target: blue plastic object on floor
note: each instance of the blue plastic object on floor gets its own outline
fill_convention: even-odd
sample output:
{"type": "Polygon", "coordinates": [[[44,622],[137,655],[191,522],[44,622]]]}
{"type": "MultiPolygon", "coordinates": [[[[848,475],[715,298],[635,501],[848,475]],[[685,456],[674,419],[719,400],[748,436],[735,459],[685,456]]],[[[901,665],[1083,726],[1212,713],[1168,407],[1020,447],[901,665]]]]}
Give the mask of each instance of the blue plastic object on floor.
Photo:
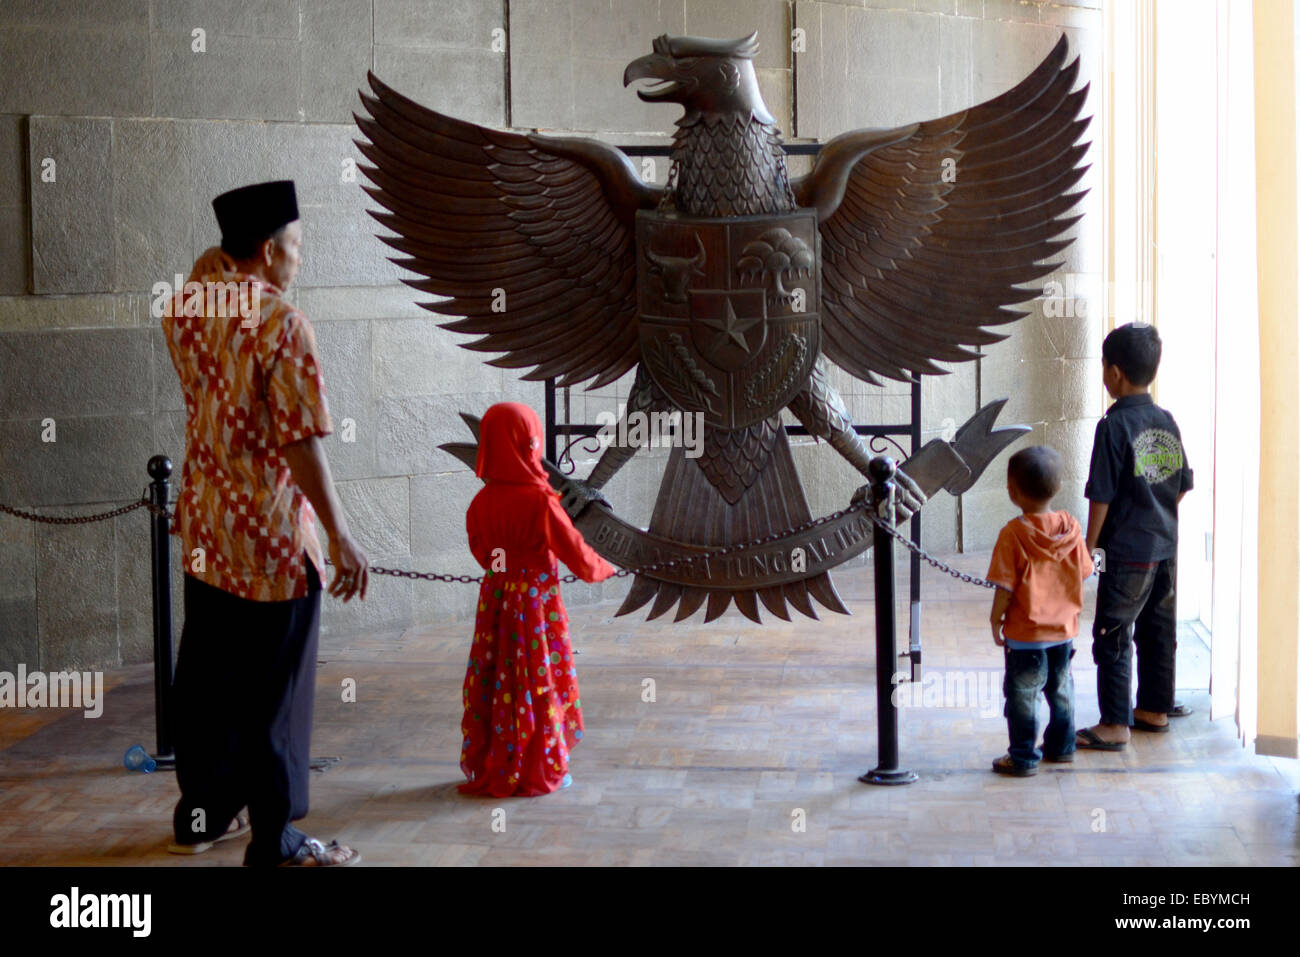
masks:
{"type": "Polygon", "coordinates": [[[151,773],[156,769],[157,765],[155,761],[142,746],[137,744],[128,749],[124,756],[123,763],[125,768],[129,771],[136,771],[144,773],[151,773]]]}

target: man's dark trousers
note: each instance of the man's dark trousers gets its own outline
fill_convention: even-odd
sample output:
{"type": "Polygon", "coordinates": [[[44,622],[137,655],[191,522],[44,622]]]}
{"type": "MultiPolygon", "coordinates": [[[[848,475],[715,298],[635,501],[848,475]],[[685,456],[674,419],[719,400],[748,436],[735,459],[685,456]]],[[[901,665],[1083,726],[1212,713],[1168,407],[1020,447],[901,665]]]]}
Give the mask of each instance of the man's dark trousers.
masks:
{"type": "Polygon", "coordinates": [[[306,836],[289,823],[307,816],[310,748],[322,583],[311,562],[307,560],[308,594],[302,598],[268,603],[243,599],[186,574],[184,583],[185,618],[174,683],[176,773],[182,796],[173,814],[176,843],[189,844],[220,838],[242,807],[249,809],[253,835],[243,862],[247,865],[275,865],[296,854],[306,836]]]}
{"type": "Polygon", "coordinates": [[[1137,709],[1166,715],[1174,707],[1176,635],[1176,560],[1172,558],[1149,564],[1110,562],[1100,576],[1093,630],[1093,657],[1098,667],[1097,680],[1101,724],[1133,725],[1131,678],[1132,648],[1136,646],[1138,665],[1137,709]]]}

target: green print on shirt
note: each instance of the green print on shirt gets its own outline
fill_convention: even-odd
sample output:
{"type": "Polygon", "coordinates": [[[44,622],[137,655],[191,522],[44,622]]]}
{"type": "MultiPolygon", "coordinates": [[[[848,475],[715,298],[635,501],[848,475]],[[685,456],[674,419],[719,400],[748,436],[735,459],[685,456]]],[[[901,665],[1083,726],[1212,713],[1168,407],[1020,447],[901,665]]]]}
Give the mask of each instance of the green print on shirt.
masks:
{"type": "Polygon", "coordinates": [[[1143,478],[1150,484],[1160,484],[1180,472],[1183,467],[1183,457],[1181,445],[1177,437],[1167,430],[1159,429],[1147,429],[1134,438],[1134,476],[1143,478]]]}

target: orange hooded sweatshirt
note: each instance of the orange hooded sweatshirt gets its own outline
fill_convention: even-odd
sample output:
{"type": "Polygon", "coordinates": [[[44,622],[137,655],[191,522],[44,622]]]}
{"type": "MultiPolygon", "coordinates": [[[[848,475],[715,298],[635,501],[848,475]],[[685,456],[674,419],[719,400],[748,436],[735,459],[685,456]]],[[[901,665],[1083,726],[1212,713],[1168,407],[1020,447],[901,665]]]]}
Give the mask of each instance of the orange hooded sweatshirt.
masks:
{"type": "Polygon", "coordinates": [[[987,580],[1013,593],[1004,619],[1003,635],[1010,640],[1033,643],[1052,643],[1076,637],[1083,596],[1083,581],[1093,573],[1093,566],[1079,523],[1070,513],[1062,511],[1022,515],[1011,521],[1001,530],[991,558],[987,580]]]}

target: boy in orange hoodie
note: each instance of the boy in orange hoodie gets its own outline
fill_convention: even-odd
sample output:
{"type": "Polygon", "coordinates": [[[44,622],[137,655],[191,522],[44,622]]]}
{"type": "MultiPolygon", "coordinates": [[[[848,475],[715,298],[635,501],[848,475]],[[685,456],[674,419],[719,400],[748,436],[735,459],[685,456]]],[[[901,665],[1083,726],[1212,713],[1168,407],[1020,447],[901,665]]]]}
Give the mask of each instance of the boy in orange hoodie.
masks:
{"type": "Polygon", "coordinates": [[[1072,762],[1076,746],[1073,715],[1073,684],[1070,667],[1083,594],[1083,581],[1093,573],[1093,565],[1078,521],[1066,511],[1050,512],[1050,503],[1061,488],[1063,467],[1060,455],[1050,447],[1036,446],[1019,451],[1008,460],[1008,497],[1023,513],[1000,530],[986,578],[998,586],[990,614],[994,643],[1004,648],[1006,666],[1004,689],[1009,735],[1008,753],[992,762],[994,772],[1022,777],[1036,774],[1038,761],[1072,762]],[[1039,692],[1046,693],[1050,714],[1041,749],[1037,745],[1036,705],[1039,692]]]}

